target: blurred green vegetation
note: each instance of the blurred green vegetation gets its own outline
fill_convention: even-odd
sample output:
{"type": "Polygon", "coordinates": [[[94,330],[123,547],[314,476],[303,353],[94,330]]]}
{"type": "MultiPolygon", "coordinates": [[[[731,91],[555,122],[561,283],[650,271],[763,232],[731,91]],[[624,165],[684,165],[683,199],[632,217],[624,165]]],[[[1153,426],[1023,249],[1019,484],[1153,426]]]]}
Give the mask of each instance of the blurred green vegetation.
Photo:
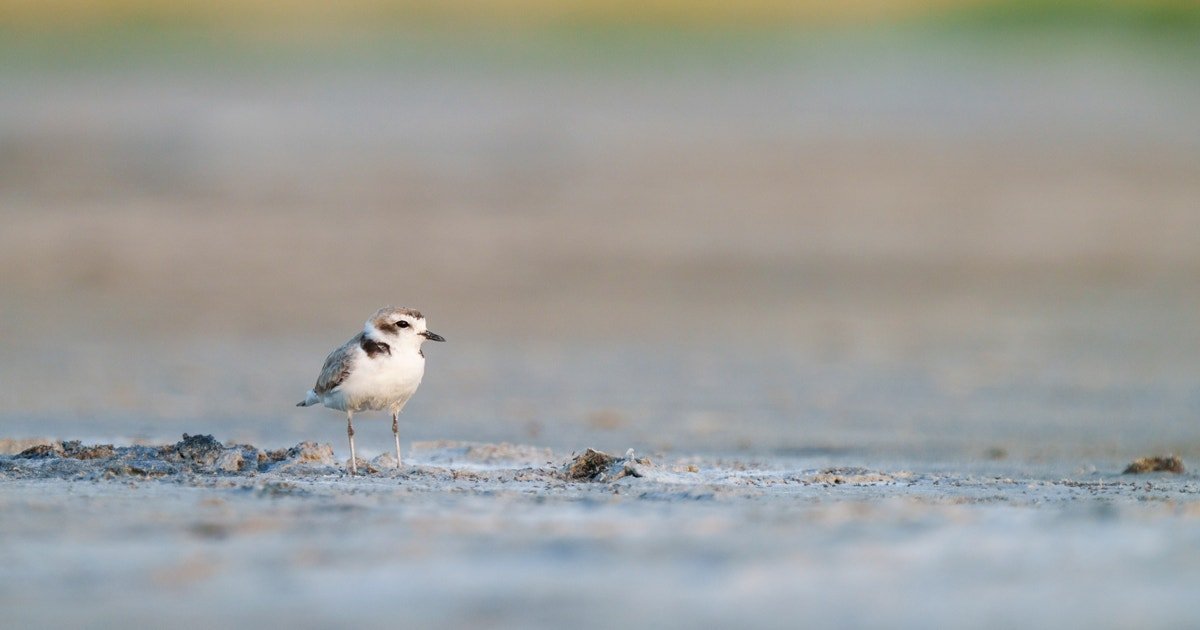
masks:
{"type": "Polygon", "coordinates": [[[118,62],[183,63],[226,56],[245,60],[338,62],[339,57],[392,59],[430,55],[539,63],[565,59],[621,63],[623,59],[652,60],[657,57],[770,60],[774,55],[851,33],[949,40],[979,48],[998,43],[1018,52],[1031,43],[1042,50],[1061,42],[1072,48],[1127,48],[1169,50],[1172,58],[1196,62],[1200,48],[1200,3],[1195,0],[865,0],[848,4],[823,0],[746,0],[734,3],[705,0],[492,0],[488,1],[344,0],[337,3],[309,0],[0,0],[0,67],[118,62]]]}
{"type": "Polygon", "coordinates": [[[484,30],[539,30],[569,28],[645,28],[702,31],[725,30],[838,27],[902,23],[917,20],[942,20],[982,26],[1009,27],[1084,25],[1156,31],[1196,29],[1200,24],[1200,4],[1194,0],[860,0],[856,2],[830,2],[823,0],[744,0],[734,3],[711,0],[519,0],[441,0],[437,3],[412,0],[289,0],[0,0],[0,22],[6,30],[60,34],[112,29],[128,30],[217,29],[267,36],[288,35],[318,36],[333,32],[359,33],[383,29],[416,28],[484,30]]]}
{"type": "Polygon", "coordinates": [[[1117,30],[1154,35],[1173,33],[1200,33],[1200,2],[1176,0],[1157,2],[1131,2],[1090,0],[1010,0],[1003,2],[989,2],[970,7],[961,7],[948,11],[941,17],[946,23],[983,28],[1001,29],[1060,28],[1117,30]]]}

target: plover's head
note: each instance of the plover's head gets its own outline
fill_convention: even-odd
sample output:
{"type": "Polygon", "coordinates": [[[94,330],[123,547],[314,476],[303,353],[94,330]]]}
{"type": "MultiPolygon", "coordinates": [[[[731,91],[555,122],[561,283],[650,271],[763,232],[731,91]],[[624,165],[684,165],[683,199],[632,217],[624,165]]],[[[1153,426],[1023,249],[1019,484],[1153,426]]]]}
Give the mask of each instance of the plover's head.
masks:
{"type": "Polygon", "coordinates": [[[426,340],[442,342],[444,338],[428,330],[423,316],[418,310],[401,307],[384,307],[376,312],[366,323],[364,327],[364,334],[374,340],[390,344],[410,344],[419,346],[426,340]]]}

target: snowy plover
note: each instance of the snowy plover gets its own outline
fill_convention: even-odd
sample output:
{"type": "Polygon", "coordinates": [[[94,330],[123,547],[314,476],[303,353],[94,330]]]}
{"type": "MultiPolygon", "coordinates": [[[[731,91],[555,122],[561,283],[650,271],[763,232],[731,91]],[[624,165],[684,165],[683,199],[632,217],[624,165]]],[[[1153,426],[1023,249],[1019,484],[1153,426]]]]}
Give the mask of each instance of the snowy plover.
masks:
{"type": "Polygon", "coordinates": [[[398,414],[420,385],[424,372],[425,358],[421,348],[424,341],[446,341],[443,337],[427,330],[424,318],[418,310],[396,307],[384,307],[369,318],[361,332],[328,355],[315,385],[297,406],[309,406],[320,403],[329,408],[347,412],[347,428],[351,457],[351,474],[357,474],[352,419],[355,412],[367,410],[391,410],[398,468],[400,464],[400,443],[398,435],[398,414]]]}

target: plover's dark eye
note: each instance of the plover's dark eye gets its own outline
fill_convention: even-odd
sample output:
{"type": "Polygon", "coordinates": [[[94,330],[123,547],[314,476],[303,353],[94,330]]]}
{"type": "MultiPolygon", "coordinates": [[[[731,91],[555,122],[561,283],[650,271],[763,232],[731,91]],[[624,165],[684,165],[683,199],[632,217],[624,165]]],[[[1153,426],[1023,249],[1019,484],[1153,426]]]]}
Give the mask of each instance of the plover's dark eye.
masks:
{"type": "Polygon", "coordinates": [[[407,328],[410,326],[409,322],[403,320],[396,322],[396,326],[400,328],[407,328]]]}

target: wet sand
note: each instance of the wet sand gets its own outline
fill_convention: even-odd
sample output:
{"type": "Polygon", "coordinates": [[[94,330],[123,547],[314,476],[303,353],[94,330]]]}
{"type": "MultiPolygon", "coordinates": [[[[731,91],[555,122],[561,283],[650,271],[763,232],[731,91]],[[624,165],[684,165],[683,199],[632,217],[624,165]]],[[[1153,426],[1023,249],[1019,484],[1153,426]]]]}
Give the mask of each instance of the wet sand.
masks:
{"type": "Polygon", "coordinates": [[[610,627],[614,625],[794,627],[798,624],[910,627],[934,625],[1148,627],[1188,626],[1197,616],[1190,598],[1200,574],[1195,552],[1200,536],[1200,481],[1195,474],[1120,475],[1117,468],[1066,470],[1060,465],[988,461],[966,466],[829,467],[822,457],[762,458],[646,457],[612,463],[593,478],[571,478],[572,456],[532,446],[448,442],[415,444],[400,470],[389,456],[375,460],[372,473],[350,478],[324,447],[303,444],[239,471],[219,455],[255,449],[249,445],[209,448],[195,438],[164,449],[117,447],[115,454],[36,454],[0,456],[0,536],[21,543],[0,545],[0,575],[8,621],[18,626],[170,623],[174,626],[285,624],[294,627],[387,622],[424,627],[610,627]]]}

